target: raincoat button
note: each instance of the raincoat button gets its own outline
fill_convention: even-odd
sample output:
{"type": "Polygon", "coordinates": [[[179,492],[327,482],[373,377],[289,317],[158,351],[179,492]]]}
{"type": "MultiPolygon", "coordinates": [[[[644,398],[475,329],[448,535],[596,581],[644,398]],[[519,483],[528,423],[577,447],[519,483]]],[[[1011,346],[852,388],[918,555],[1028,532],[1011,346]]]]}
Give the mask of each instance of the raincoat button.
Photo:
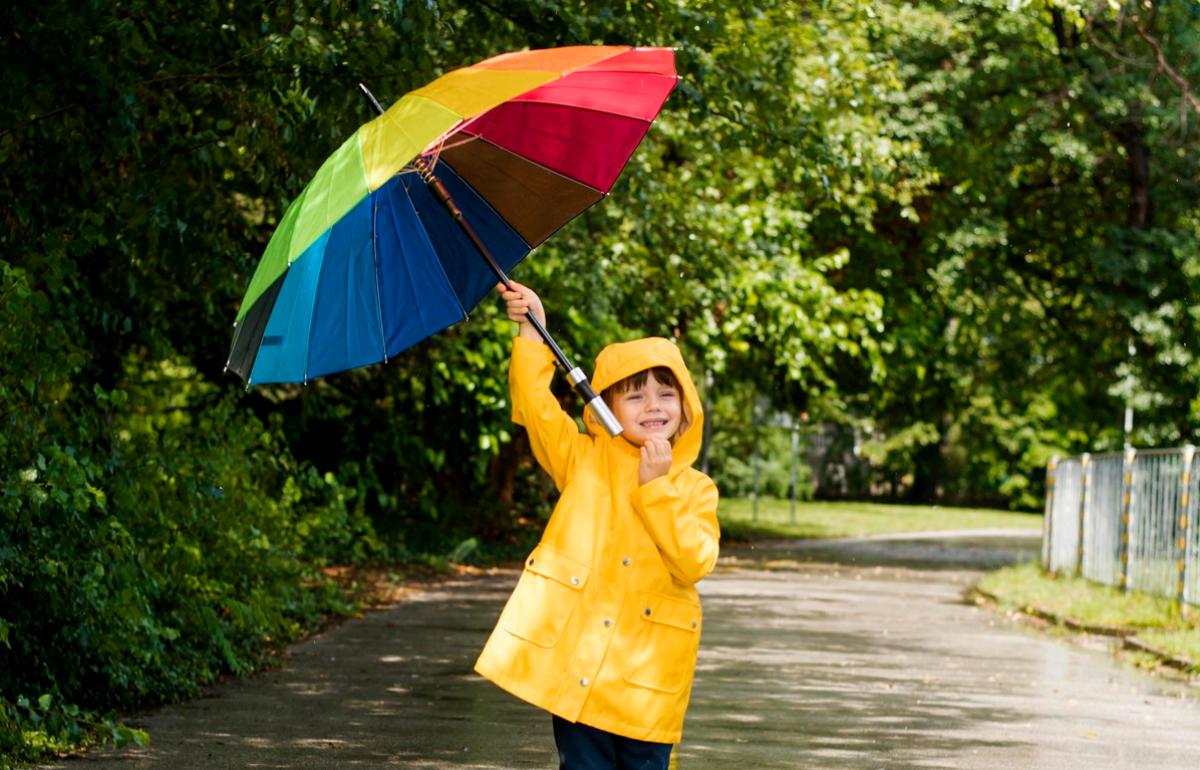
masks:
{"type": "Polygon", "coordinates": [[[580,680],[580,685],[584,687],[585,687],[589,684],[589,680],[585,677],[580,680]]]}
{"type": "Polygon", "coordinates": [[[609,627],[612,623],[611,619],[605,619],[603,622],[605,627],[609,627]]]}
{"type": "Polygon", "coordinates": [[[691,624],[692,628],[696,628],[698,624],[697,625],[697,621],[693,620],[691,624]]]}
{"type": "Polygon", "coordinates": [[[627,557],[622,559],[622,565],[625,566],[630,566],[632,562],[632,560],[628,557],[627,557]]]}
{"type": "Polygon", "coordinates": [[[651,615],[651,609],[649,608],[645,608],[644,613],[647,617],[651,615]]]}
{"type": "Polygon", "coordinates": [[[536,561],[532,558],[528,561],[528,565],[531,566],[533,566],[535,562],[536,561]]]}
{"type": "Polygon", "coordinates": [[[578,586],[579,584],[579,578],[573,575],[570,579],[570,583],[574,586],[578,586]]]}

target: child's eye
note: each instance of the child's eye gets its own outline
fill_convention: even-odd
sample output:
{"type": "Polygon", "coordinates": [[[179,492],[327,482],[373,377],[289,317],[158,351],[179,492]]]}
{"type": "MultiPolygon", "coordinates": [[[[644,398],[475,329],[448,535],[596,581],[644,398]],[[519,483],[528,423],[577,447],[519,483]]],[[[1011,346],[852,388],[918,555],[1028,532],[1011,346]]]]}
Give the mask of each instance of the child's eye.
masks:
{"type": "Polygon", "coordinates": [[[667,390],[669,391],[663,391],[659,393],[659,398],[673,398],[677,395],[675,391],[667,390]]]}

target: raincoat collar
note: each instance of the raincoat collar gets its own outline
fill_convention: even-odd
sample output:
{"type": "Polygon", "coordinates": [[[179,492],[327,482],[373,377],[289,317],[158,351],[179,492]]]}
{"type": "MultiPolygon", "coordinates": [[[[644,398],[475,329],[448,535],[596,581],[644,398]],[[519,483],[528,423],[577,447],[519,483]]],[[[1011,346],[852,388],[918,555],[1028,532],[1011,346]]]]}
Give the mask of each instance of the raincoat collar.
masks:
{"type": "MultiPolygon", "coordinates": [[[[669,340],[661,337],[651,337],[608,345],[597,357],[591,383],[598,394],[611,385],[638,372],[658,366],[665,366],[671,370],[680,384],[684,418],[688,424],[673,446],[672,468],[689,467],[699,458],[703,432],[703,411],[698,393],[677,346],[669,340]]],[[[585,408],[585,424],[589,432],[599,439],[607,439],[617,448],[629,450],[636,456],[640,450],[621,438],[610,439],[590,410],[585,408]]]]}

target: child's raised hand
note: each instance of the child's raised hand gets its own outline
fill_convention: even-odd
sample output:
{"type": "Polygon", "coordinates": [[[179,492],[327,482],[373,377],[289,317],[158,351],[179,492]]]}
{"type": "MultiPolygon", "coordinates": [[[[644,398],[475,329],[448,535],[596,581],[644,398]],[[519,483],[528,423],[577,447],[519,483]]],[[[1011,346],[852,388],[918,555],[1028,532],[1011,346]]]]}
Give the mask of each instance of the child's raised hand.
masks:
{"type": "Polygon", "coordinates": [[[668,440],[660,438],[648,438],[641,447],[640,452],[641,456],[639,468],[639,484],[643,485],[659,477],[666,475],[670,470],[672,459],[672,446],[668,440]]]}
{"type": "Polygon", "coordinates": [[[510,280],[511,290],[507,288],[502,284],[498,284],[496,288],[506,303],[506,311],[509,319],[518,323],[520,336],[539,341],[541,337],[528,321],[528,314],[532,313],[545,327],[545,313],[540,298],[532,289],[510,280]]]}

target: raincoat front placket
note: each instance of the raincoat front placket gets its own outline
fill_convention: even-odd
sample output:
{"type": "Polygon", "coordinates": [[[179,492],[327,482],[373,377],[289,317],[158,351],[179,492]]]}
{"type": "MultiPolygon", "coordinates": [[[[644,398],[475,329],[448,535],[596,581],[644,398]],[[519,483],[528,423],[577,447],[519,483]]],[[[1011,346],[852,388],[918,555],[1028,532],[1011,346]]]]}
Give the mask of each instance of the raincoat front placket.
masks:
{"type": "MultiPolygon", "coordinates": [[[[633,575],[636,556],[632,552],[632,548],[613,537],[621,531],[619,517],[612,516],[609,527],[597,526],[597,530],[609,529],[599,542],[597,563],[620,564],[620,569],[615,573],[622,576],[618,581],[596,581],[591,584],[593,592],[603,592],[603,597],[594,603],[585,601],[583,605],[594,607],[585,621],[585,630],[576,648],[574,670],[578,675],[573,680],[565,679],[560,687],[553,712],[572,721],[577,721],[597,683],[600,679],[601,669],[613,637],[618,629],[618,624],[633,575]],[[618,556],[617,552],[627,552],[626,556],[618,556]]],[[[618,460],[618,467],[610,470],[621,472],[618,460]]]]}

